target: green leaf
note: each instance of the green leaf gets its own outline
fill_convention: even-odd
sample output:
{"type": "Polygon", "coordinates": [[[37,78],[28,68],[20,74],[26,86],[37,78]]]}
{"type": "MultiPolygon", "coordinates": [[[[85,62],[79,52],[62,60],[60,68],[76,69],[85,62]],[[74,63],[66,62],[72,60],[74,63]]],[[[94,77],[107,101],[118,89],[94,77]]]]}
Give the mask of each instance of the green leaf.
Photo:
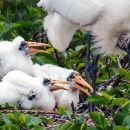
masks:
{"type": "MultiPolygon", "coordinates": [[[[60,126],[59,130],[67,130],[71,127],[72,123],[73,122],[68,121],[64,123],[60,126]]],[[[57,130],[57,129],[56,128],[56,130],[57,130]]]]}
{"type": "Polygon", "coordinates": [[[124,76],[128,74],[126,73],[128,73],[126,69],[122,68],[118,68],[118,72],[120,75],[124,75],[124,76]]]}
{"type": "Polygon", "coordinates": [[[89,128],[91,127],[87,128],[86,130],[100,130],[94,127],[89,128]]]}
{"type": "Polygon", "coordinates": [[[109,55],[109,57],[113,62],[117,63],[117,61],[115,57],[111,55],[109,55]]]}
{"type": "Polygon", "coordinates": [[[104,97],[109,101],[113,98],[113,97],[107,94],[106,92],[102,91],[100,92],[103,96],[104,97]]]}
{"type": "Polygon", "coordinates": [[[119,106],[123,103],[124,104],[128,101],[130,100],[128,99],[124,98],[126,99],[122,98],[115,98],[117,99],[113,99],[112,104],[112,105],[116,105],[119,106]]]}
{"type": "MultiPolygon", "coordinates": [[[[34,126],[39,124],[43,121],[40,119],[35,117],[31,117],[31,120],[26,124],[29,126],[33,125],[34,126]]],[[[29,116],[31,116],[27,114],[26,117],[29,116]]]]}
{"type": "Polygon", "coordinates": [[[38,21],[33,22],[29,21],[22,21],[14,23],[16,24],[20,24],[21,26],[22,27],[27,26],[38,25],[42,22],[38,21]]]}
{"type": "Polygon", "coordinates": [[[90,95],[87,99],[86,101],[88,102],[97,103],[95,104],[107,105],[108,103],[108,102],[105,98],[98,95],[92,94],[94,95],[90,95]]]}
{"type": "Polygon", "coordinates": [[[83,124],[82,122],[82,126],[81,124],[80,130],[86,130],[87,126],[88,125],[84,122],[83,124]]]}
{"type": "Polygon", "coordinates": [[[42,126],[36,125],[33,127],[33,130],[45,130],[42,126]]]}
{"type": "Polygon", "coordinates": [[[2,126],[6,123],[5,122],[4,120],[0,120],[0,126],[2,126]]]}
{"type": "Polygon", "coordinates": [[[122,126],[123,126],[130,129],[130,115],[128,116],[126,116],[123,121],[122,126]]]}
{"type": "Polygon", "coordinates": [[[93,112],[89,114],[93,121],[96,127],[97,128],[101,130],[106,130],[108,126],[108,124],[104,116],[102,115],[98,112],[93,112]]]}
{"type": "Polygon", "coordinates": [[[53,121],[47,118],[43,117],[41,118],[44,122],[48,123],[53,124],[53,121]]]}
{"type": "Polygon", "coordinates": [[[122,113],[118,113],[116,116],[115,121],[116,125],[122,125],[122,123],[125,117],[122,113]]]}
{"type": "Polygon", "coordinates": [[[67,117],[68,116],[72,115],[72,109],[70,109],[66,110],[67,117]]]}
{"type": "Polygon", "coordinates": [[[5,22],[6,20],[6,18],[2,15],[0,15],[0,20],[5,22]]]}
{"type": "Polygon", "coordinates": [[[114,126],[114,130],[130,130],[122,126],[114,126]]]}
{"type": "Polygon", "coordinates": [[[75,50],[78,52],[79,51],[85,46],[83,45],[79,45],[81,46],[76,46],[75,50]]]}
{"type": "Polygon", "coordinates": [[[3,30],[4,32],[5,29],[1,21],[0,24],[0,30],[3,30]]]}
{"type": "Polygon", "coordinates": [[[80,40],[80,38],[75,36],[74,36],[72,40],[70,41],[72,42],[76,42],[80,40]]]}
{"type": "Polygon", "coordinates": [[[85,63],[79,63],[76,69],[78,71],[83,67],[85,66],[85,63]]]}
{"type": "Polygon", "coordinates": [[[60,115],[66,115],[65,107],[63,106],[58,106],[59,109],[58,112],[60,115]]]}
{"type": "Polygon", "coordinates": [[[10,122],[9,117],[7,114],[2,114],[4,113],[1,114],[3,119],[7,124],[11,124],[11,120],[10,122]]]}
{"type": "Polygon", "coordinates": [[[12,124],[8,125],[10,124],[6,124],[4,125],[3,125],[1,130],[19,130],[21,129],[17,126],[12,124]]]}
{"type": "Polygon", "coordinates": [[[14,15],[16,11],[16,7],[12,5],[8,6],[7,10],[7,14],[8,22],[12,22],[12,20],[15,15],[14,15]]]}
{"type": "Polygon", "coordinates": [[[121,113],[125,116],[127,116],[129,114],[130,104],[130,103],[126,105],[122,108],[122,109],[121,113]]]}
{"type": "Polygon", "coordinates": [[[79,121],[81,122],[85,122],[85,118],[84,114],[81,114],[78,118],[79,121]]]}
{"type": "Polygon", "coordinates": [[[14,107],[19,100],[22,98],[20,97],[16,99],[9,104],[11,107],[14,107]]]}

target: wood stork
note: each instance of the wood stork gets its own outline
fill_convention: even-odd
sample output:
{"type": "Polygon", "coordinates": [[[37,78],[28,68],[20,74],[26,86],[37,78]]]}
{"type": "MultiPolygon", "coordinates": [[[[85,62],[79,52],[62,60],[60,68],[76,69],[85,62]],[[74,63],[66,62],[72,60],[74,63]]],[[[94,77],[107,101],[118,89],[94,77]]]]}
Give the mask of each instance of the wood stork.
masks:
{"type": "Polygon", "coordinates": [[[71,0],[67,1],[61,0],[40,0],[37,6],[42,8],[49,12],[44,21],[44,27],[47,31],[47,34],[49,39],[54,47],[60,51],[64,51],[68,46],[70,42],[75,31],[79,29],[83,29],[89,31],[93,32],[92,33],[95,37],[95,41],[97,41],[94,46],[100,48],[98,53],[112,54],[112,53],[116,54],[121,52],[121,48],[126,51],[128,51],[127,46],[129,45],[130,33],[130,23],[129,25],[130,17],[129,13],[130,11],[130,7],[129,9],[130,1],[128,0],[123,0],[125,1],[119,0],[97,0],[99,1],[91,0],[71,0]]]}
{"type": "MultiPolygon", "coordinates": [[[[128,0],[97,0],[99,1],[91,0],[71,0],[67,1],[63,0],[40,0],[37,4],[38,7],[42,7],[44,10],[48,11],[48,15],[45,17],[44,22],[44,27],[47,31],[47,35],[52,44],[54,48],[58,49],[60,51],[64,51],[68,46],[70,42],[75,31],[79,29],[86,30],[86,31],[91,32],[91,34],[95,36],[94,39],[95,43],[94,47],[98,49],[94,52],[98,53],[96,54],[103,53],[104,55],[109,54],[119,54],[124,50],[128,55],[130,58],[130,23],[129,25],[130,20],[130,16],[129,14],[130,10],[129,5],[130,5],[130,1],[128,0]]],[[[96,66],[98,59],[99,55],[96,55],[95,57],[92,65],[90,65],[89,60],[89,52],[90,42],[91,38],[89,32],[88,34],[88,51],[86,61],[86,72],[88,81],[89,83],[90,75],[90,69],[92,69],[92,76],[94,92],[96,89],[96,83],[95,78],[96,80],[97,64],[96,66]]]]}
{"type": "Polygon", "coordinates": [[[14,70],[20,70],[25,72],[30,75],[33,75],[32,68],[32,64],[33,66],[30,56],[31,54],[40,52],[47,53],[49,52],[42,50],[35,49],[31,47],[36,46],[47,46],[51,47],[47,44],[45,44],[33,42],[25,42],[25,40],[21,37],[19,36],[15,38],[12,42],[8,41],[1,41],[0,44],[0,79],[8,73],[9,71],[14,70]]]}
{"type": "MultiPolygon", "coordinates": [[[[79,101],[79,90],[80,90],[88,95],[90,95],[90,94],[85,88],[85,87],[90,89],[93,93],[93,88],[84,80],[83,79],[79,74],[78,72],[73,70],[74,69],[70,69],[62,68],[54,65],[48,64],[44,64],[46,65],[41,66],[37,64],[34,64],[33,69],[37,71],[36,72],[40,74],[41,76],[43,72],[43,75],[45,75],[45,74],[54,79],[54,78],[58,80],[65,80],[71,83],[69,84],[64,84],[64,88],[66,88],[70,90],[71,91],[67,91],[61,90],[53,92],[54,95],[58,106],[62,105],[65,106],[66,109],[71,108],[71,104],[73,100],[73,102],[75,107],[76,107],[79,101]]],[[[36,75],[38,75],[37,73],[36,75]]]]}
{"type": "Polygon", "coordinates": [[[68,89],[58,86],[56,86],[55,83],[69,83],[63,81],[50,79],[43,77],[42,84],[40,80],[32,77],[21,71],[15,70],[14,71],[10,71],[7,75],[3,77],[2,81],[0,84],[0,104],[3,104],[7,102],[10,103],[17,99],[18,99],[17,106],[20,106],[21,109],[27,109],[40,108],[40,109],[48,111],[49,110],[53,110],[55,106],[55,99],[52,93],[51,94],[52,89],[53,91],[61,89],[67,90],[68,89]]]}

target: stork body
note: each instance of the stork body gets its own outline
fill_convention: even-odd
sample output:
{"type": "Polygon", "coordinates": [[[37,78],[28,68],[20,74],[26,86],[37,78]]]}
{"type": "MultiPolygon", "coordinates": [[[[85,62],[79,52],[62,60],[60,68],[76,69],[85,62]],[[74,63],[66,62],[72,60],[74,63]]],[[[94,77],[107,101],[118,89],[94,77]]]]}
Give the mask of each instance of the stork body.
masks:
{"type": "Polygon", "coordinates": [[[13,42],[8,41],[4,41],[0,42],[0,78],[1,78],[6,75],[9,71],[16,70],[20,70],[26,72],[27,74],[32,75],[32,61],[29,59],[31,59],[29,55],[26,55],[24,51],[20,51],[19,48],[20,47],[19,40],[21,44],[21,41],[26,41],[21,37],[17,37],[17,38],[12,41],[13,42]]]}
{"type": "MultiPolygon", "coordinates": [[[[71,108],[71,104],[73,100],[74,106],[78,106],[77,105],[79,101],[79,90],[75,88],[74,88],[72,84],[69,85],[64,85],[65,88],[70,89],[70,91],[58,90],[60,91],[54,91],[53,94],[56,100],[57,106],[61,106],[61,105],[65,106],[66,109],[71,108]]],[[[77,72],[71,69],[70,70],[68,69],[62,68],[54,65],[48,64],[41,66],[37,64],[35,64],[33,69],[37,71],[37,73],[38,73],[39,70],[39,74],[36,74],[37,75],[43,75],[45,74],[52,78],[54,78],[58,80],[66,80],[67,82],[67,79],[72,72],[78,73],[77,72]]]]}
{"type": "Polygon", "coordinates": [[[37,79],[30,76],[21,71],[11,71],[3,78],[1,83],[0,84],[0,104],[3,104],[7,102],[10,103],[17,99],[19,99],[20,107],[23,109],[42,108],[40,109],[44,110],[53,110],[55,106],[55,101],[54,97],[47,87],[43,86],[37,79]]]}
{"type": "Polygon", "coordinates": [[[61,0],[40,0],[37,6],[42,7],[50,13],[47,16],[44,21],[44,27],[47,31],[47,34],[49,39],[54,47],[60,51],[64,51],[68,46],[71,40],[73,35],[76,30],[81,29],[89,31],[91,31],[95,38],[96,44],[95,42],[95,47],[99,49],[99,53],[112,54],[116,54],[120,53],[123,49],[126,51],[126,49],[122,48],[122,45],[127,47],[129,43],[130,35],[130,16],[129,14],[130,10],[129,5],[130,7],[130,1],[128,0],[123,0],[125,1],[119,0],[97,0],[99,1],[91,0],[71,0],[67,1],[61,0]],[[127,34],[119,40],[119,36],[123,34],[123,33],[127,34]]]}
{"type": "MultiPolygon", "coordinates": [[[[64,84],[64,88],[66,88],[70,90],[71,91],[58,90],[60,91],[54,91],[53,94],[56,100],[58,106],[62,105],[65,106],[66,109],[71,108],[71,104],[73,100],[73,102],[75,107],[76,107],[79,101],[79,89],[81,88],[75,87],[75,83],[78,82],[78,78],[79,78],[77,75],[79,75],[79,73],[78,72],[73,70],[74,69],[68,69],[64,68],[49,64],[44,64],[46,65],[41,66],[37,64],[36,63],[33,67],[33,70],[36,70],[40,75],[45,74],[49,76],[51,78],[59,80],[65,80],[71,83],[69,84],[64,84]],[[76,82],[75,78],[77,76],[77,80],[76,82]]],[[[87,84],[83,83],[84,82],[85,82],[84,80],[82,83],[87,86],[87,84]]],[[[79,79],[82,80],[84,79],[79,79]]]]}
{"type": "MultiPolygon", "coordinates": [[[[25,42],[25,40],[21,37],[19,36],[15,38],[12,42],[10,41],[1,41],[0,44],[0,79],[4,76],[10,71],[15,70],[20,70],[27,73],[28,74],[32,76],[33,76],[32,65],[33,65],[31,59],[30,54],[39,52],[39,50],[38,50],[30,48],[28,47],[33,46],[37,46],[39,45],[33,42],[25,42]]],[[[40,46],[44,46],[44,44],[40,44],[40,46]]],[[[40,50],[41,51],[45,52],[44,50],[40,50]]]]}

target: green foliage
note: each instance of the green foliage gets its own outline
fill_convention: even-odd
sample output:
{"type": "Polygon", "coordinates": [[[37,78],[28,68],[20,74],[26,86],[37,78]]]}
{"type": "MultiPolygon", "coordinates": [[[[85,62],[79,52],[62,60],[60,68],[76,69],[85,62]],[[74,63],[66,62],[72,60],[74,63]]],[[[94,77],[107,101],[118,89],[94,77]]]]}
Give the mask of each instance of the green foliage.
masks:
{"type": "Polygon", "coordinates": [[[0,114],[0,118],[3,120],[0,120],[0,129],[3,130],[23,130],[27,129],[34,130],[44,130],[42,126],[40,126],[40,124],[42,121],[41,119],[34,117],[31,115],[27,114],[23,114],[18,111],[17,112],[5,114],[3,113],[0,114]]]}
{"type": "Polygon", "coordinates": [[[59,106],[59,111],[58,112],[59,114],[68,116],[70,119],[71,121],[68,121],[60,125],[55,129],[58,130],[87,130],[87,123],[86,125],[84,114],[79,115],[78,117],[74,114],[73,113],[71,109],[67,110],[65,110],[64,106],[59,106]],[[71,119],[72,117],[74,119],[72,120],[71,119]]]}

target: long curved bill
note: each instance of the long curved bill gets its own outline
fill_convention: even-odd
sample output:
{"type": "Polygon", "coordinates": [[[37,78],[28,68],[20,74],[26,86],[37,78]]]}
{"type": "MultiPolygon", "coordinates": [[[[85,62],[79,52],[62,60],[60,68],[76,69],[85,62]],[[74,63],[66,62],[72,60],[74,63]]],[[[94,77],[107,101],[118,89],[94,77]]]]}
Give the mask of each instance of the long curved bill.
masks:
{"type": "Polygon", "coordinates": [[[62,90],[60,89],[65,90],[70,91],[70,90],[61,86],[55,85],[56,84],[71,84],[69,82],[62,80],[54,80],[52,78],[50,82],[51,86],[50,91],[62,90]]]}
{"type": "Polygon", "coordinates": [[[44,50],[40,50],[32,48],[28,48],[29,54],[44,53],[48,54],[52,54],[49,52],[44,50]]]}
{"type": "Polygon", "coordinates": [[[41,53],[52,54],[50,52],[43,50],[35,49],[31,47],[52,47],[48,44],[36,42],[27,42],[28,50],[29,55],[30,54],[41,53]]]}
{"type": "Polygon", "coordinates": [[[38,47],[42,46],[45,47],[43,46],[48,47],[52,47],[48,44],[36,42],[27,42],[27,46],[30,47],[38,47]]]}
{"type": "Polygon", "coordinates": [[[93,92],[94,92],[93,88],[80,76],[75,76],[74,80],[75,84],[74,82],[74,87],[80,90],[85,93],[89,96],[91,94],[85,89],[87,88],[91,90],[93,92]]]}

